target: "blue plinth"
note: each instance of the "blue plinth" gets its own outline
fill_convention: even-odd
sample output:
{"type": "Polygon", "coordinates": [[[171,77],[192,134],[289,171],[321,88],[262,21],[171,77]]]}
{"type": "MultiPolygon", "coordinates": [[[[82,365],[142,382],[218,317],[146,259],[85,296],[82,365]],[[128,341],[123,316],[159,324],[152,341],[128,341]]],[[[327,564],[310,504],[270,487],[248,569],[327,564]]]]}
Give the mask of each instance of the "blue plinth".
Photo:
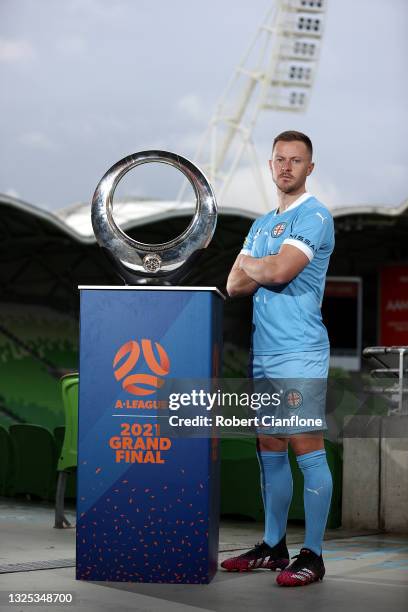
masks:
{"type": "Polygon", "coordinates": [[[220,359],[223,301],[215,289],[187,288],[81,287],[79,415],[76,578],[84,580],[171,583],[208,583],[216,573],[218,548],[219,488],[219,456],[217,440],[205,438],[173,438],[161,432],[160,419],[164,404],[157,397],[157,390],[166,378],[210,378],[216,374],[220,359]]]}

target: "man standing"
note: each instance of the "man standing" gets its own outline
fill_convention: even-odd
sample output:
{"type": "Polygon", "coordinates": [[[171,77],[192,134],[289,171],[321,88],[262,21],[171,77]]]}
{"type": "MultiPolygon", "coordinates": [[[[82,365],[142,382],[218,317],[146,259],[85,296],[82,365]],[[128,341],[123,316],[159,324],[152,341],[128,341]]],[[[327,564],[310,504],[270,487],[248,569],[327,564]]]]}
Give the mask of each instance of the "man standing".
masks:
{"type": "Polygon", "coordinates": [[[325,571],[322,555],[322,542],[331,500],[332,480],[326,457],[322,430],[326,428],[324,419],[325,387],[329,364],[329,341],[320,311],[329,259],[334,247],[334,230],[332,216],[326,207],[306,191],[306,180],[313,170],[312,144],[307,135],[294,131],[286,131],[275,138],[269,164],[278,195],[279,208],[255,220],[229,275],[226,288],[230,297],[253,295],[253,325],[251,359],[252,377],[260,379],[305,379],[305,389],[295,395],[302,399],[302,409],[322,416],[323,426],[297,429],[264,428],[258,431],[257,442],[265,516],[265,540],[243,555],[228,559],[220,565],[228,571],[247,571],[260,567],[281,570],[276,580],[280,586],[305,585],[323,578],[325,571]],[[292,477],[288,456],[289,441],[297,457],[297,462],[304,475],[305,543],[291,565],[286,544],[286,523],[293,490],[292,477]],[[314,380],[323,381],[317,393],[308,393],[307,384],[314,380]]]}

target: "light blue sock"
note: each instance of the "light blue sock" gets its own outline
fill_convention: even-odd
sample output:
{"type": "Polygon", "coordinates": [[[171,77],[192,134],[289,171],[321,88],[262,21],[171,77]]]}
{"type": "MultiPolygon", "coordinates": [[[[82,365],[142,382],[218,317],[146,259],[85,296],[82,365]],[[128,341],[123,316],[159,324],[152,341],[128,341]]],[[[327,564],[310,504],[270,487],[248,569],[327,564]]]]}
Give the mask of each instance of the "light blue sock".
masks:
{"type": "Polygon", "coordinates": [[[305,524],[305,540],[304,547],[308,548],[319,555],[321,554],[323,538],[330,506],[332,491],[332,476],[326,460],[326,453],[323,449],[297,456],[297,462],[304,475],[304,492],[305,524]]]}
{"type": "Polygon", "coordinates": [[[264,541],[272,547],[279,542],[285,534],[286,530],[288,512],[292,497],[293,487],[292,475],[287,451],[278,452],[268,451],[260,451],[258,454],[261,476],[261,487],[265,513],[265,530],[264,541]]]}

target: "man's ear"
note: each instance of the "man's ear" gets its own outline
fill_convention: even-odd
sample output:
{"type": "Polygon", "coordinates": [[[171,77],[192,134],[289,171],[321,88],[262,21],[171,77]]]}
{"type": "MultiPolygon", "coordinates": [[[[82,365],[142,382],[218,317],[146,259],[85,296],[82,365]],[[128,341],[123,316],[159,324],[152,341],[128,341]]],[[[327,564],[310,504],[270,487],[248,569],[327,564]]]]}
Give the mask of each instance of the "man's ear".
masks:
{"type": "Polygon", "coordinates": [[[315,164],[312,162],[311,162],[308,167],[307,177],[308,176],[313,172],[313,171],[315,164]]]}

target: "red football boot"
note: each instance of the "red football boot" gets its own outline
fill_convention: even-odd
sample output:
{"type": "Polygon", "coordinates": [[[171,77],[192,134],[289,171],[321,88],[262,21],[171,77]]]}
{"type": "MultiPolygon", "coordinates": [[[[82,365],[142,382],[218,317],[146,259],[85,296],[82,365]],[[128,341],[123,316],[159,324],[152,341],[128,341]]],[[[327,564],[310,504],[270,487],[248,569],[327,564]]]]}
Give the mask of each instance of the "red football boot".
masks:
{"type": "Polygon", "coordinates": [[[325,568],[322,557],[307,548],[302,548],[299,554],[294,556],[296,560],[283,570],[277,577],[277,583],[281,586],[303,586],[319,580],[322,580],[325,574],[325,568]]]}
{"type": "Polygon", "coordinates": [[[274,571],[277,569],[284,569],[289,563],[289,555],[286,544],[286,538],[285,535],[279,543],[272,547],[264,542],[259,543],[247,552],[235,557],[229,558],[221,563],[221,567],[228,571],[237,571],[244,572],[262,568],[274,571]]]}

